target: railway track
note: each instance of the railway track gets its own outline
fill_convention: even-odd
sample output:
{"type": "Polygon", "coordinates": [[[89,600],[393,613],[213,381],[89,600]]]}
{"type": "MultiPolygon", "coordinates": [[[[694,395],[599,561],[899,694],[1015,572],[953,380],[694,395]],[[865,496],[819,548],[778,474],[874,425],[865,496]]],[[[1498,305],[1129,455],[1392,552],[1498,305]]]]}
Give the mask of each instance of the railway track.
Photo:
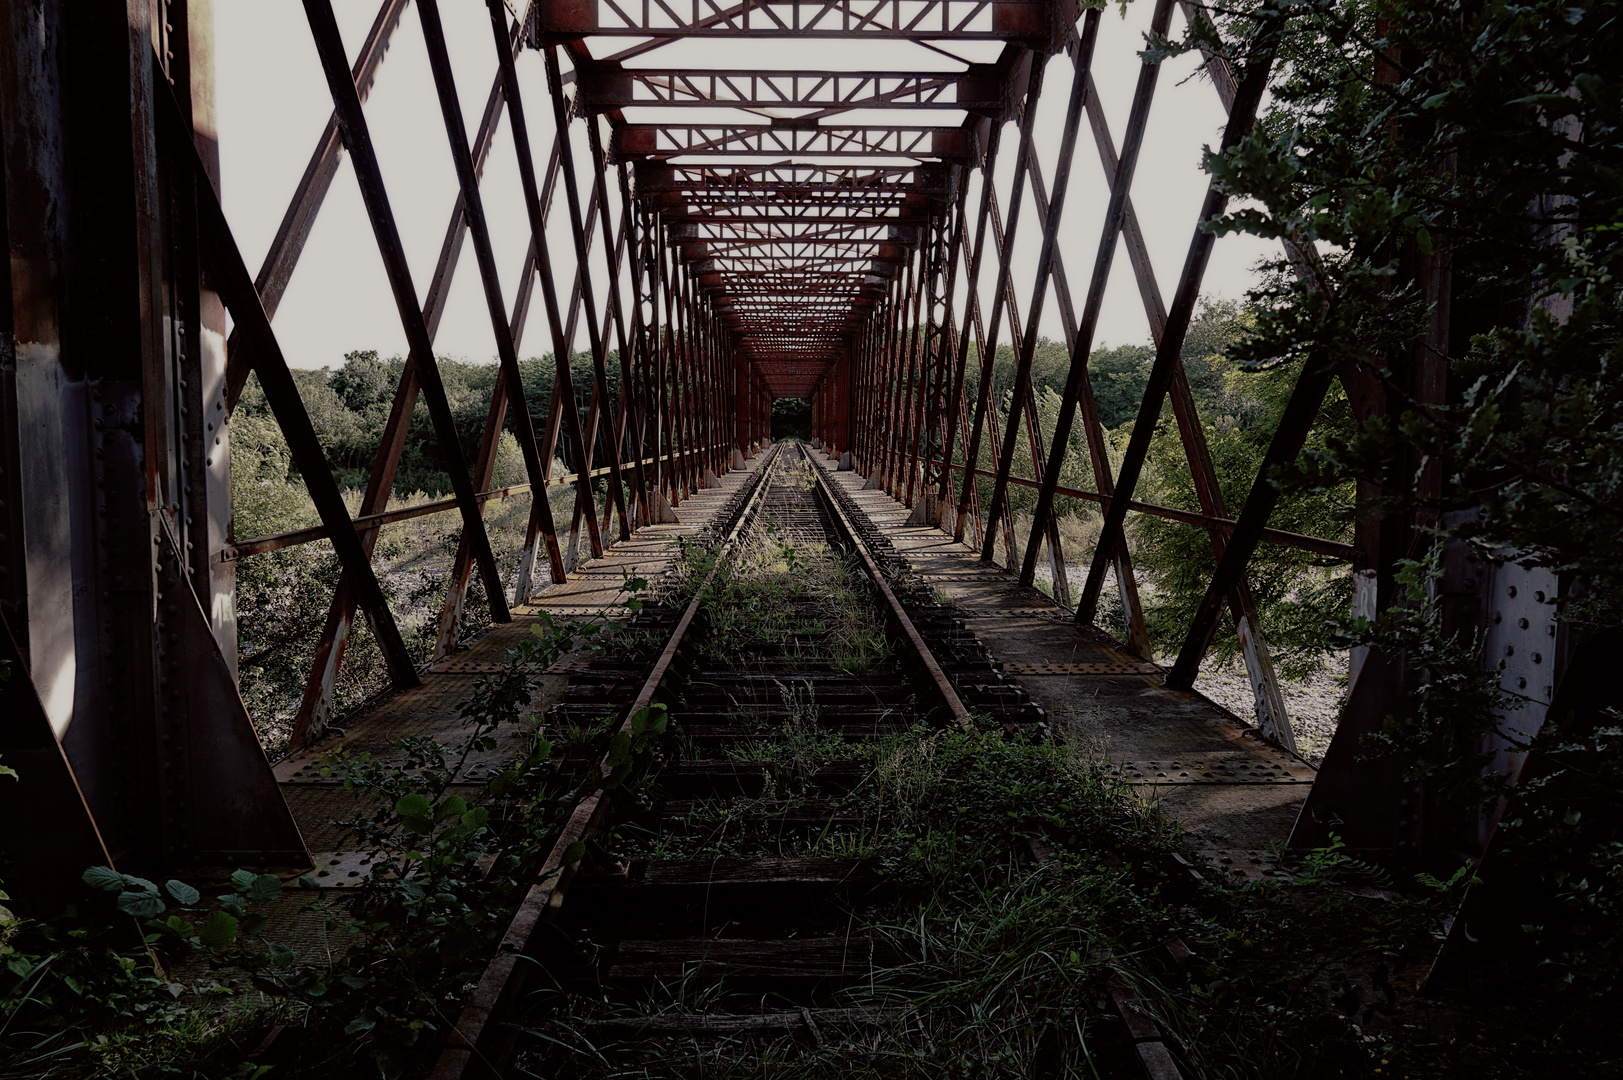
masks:
{"type": "Polygon", "coordinates": [[[661,1043],[855,1038],[898,1021],[905,1011],[852,1002],[900,959],[883,940],[855,931],[875,912],[907,906],[857,839],[879,823],[865,819],[851,793],[872,778],[854,748],[920,726],[1000,726],[1013,737],[1042,738],[1047,720],[958,619],[906,573],[895,553],[796,444],[779,444],[688,556],[688,572],[627,622],[616,652],[577,672],[547,721],[551,732],[601,729],[607,716],[619,720],[617,738],[603,756],[566,755],[561,768],[586,776],[599,769],[606,786],[580,800],[433,1071],[436,1080],[505,1075],[572,1075],[576,1052],[546,1030],[559,1023],[609,1065],[657,1059],[661,1043]],[[590,1015],[557,1020],[581,1000],[597,1003],[590,1015]]]}

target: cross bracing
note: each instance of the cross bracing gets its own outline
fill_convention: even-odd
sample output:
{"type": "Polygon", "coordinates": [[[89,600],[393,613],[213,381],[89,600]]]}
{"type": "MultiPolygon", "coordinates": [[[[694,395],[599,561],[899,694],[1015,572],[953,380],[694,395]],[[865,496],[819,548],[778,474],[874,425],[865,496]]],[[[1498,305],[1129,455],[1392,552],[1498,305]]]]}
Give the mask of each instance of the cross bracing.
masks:
{"type": "MultiPolygon", "coordinates": [[[[427,0],[385,0],[356,54],[347,54],[329,0],[303,0],[332,111],[261,267],[247,267],[221,206],[209,126],[207,77],[143,24],[128,62],[55,71],[72,109],[22,95],[41,131],[73,134],[6,159],[11,206],[33,208],[40,190],[76,222],[70,236],[50,214],[12,211],[13,303],[42,334],[67,323],[53,274],[90,275],[74,301],[125,319],[107,401],[46,417],[84,445],[73,505],[29,505],[47,524],[98,523],[89,549],[56,552],[60,566],[96,565],[118,588],[86,585],[20,606],[42,645],[82,638],[113,681],[83,689],[87,717],[141,672],[152,685],[170,631],[210,653],[214,683],[142,693],[142,753],[157,756],[164,717],[225,717],[206,779],[177,764],[151,770],[129,822],[109,822],[110,843],[145,842],[167,860],[288,851],[290,839],[234,686],[234,563],[321,539],[341,566],[292,728],[296,744],[322,731],[360,617],[394,686],[410,686],[418,672],[373,564],[382,528],[410,514],[449,513],[462,523],[431,637],[436,660],[453,651],[470,602],[499,620],[606,549],[670,515],[770,436],[773,399],[809,397],[818,443],[909,508],[1031,584],[1040,578],[1083,624],[1114,601],[1128,646],[1146,656],[1150,647],[1126,530],[1131,514],[1176,521],[1208,537],[1218,568],[1169,678],[1190,686],[1220,619],[1237,627],[1262,735],[1288,748],[1293,738],[1246,573],[1250,553],[1265,542],[1371,567],[1398,557],[1362,524],[1353,543],[1269,528],[1266,468],[1240,508],[1226,502],[1180,358],[1216,236],[1200,227],[1227,205],[1215,184],[1189,220],[1185,263],[1154,265],[1132,189],[1158,88],[1160,58],[1133,45],[1133,80],[1095,85],[1101,11],[1061,0],[801,0],[740,3],[488,0],[476,15],[491,31],[480,83],[456,85],[441,20],[471,16],[427,0]],[[409,346],[359,498],[346,505],[277,339],[276,314],[332,185],[356,182],[409,346]],[[402,18],[420,19],[440,116],[426,118],[420,152],[449,155],[458,182],[432,272],[414,279],[364,107],[402,18]],[[231,533],[228,424],[252,376],[268,403],[321,521],[268,537],[231,533]],[[1103,426],[1089,368],[1113,267],[1121,262],[1131,287],[1108,302],[1141,305],[1157,352],[1135,427],[1122,447],[1103,426]],[[458,273],[484,303],[499,371],[476,447],[462,445],[433,350],[458,273]],[[395,488],[417,405],[425,407],[452,496],[402,507],[395,488]],[[1173,430],[1199,497],[1199,511],[1158,505],[1140,488],[1152,437],[1173,430]],[[74,173],[49,147],[90,145],[135,123],[129,177],[74,173]],[[1057,311],[1068,363],[1063,394],[1040,408],[1031,373],[1041,330],[1057,311]],[[112,205],[142,207],[141,230],[116,268],[94,243],[112,205]],[[531,493],[520,551],[493,550],[486,505],[531,493]],[[484,175],[497,155],[518,174],[523,212],[497,219],[485,205],[484,175]],[[1066,551],[1056,507],[1083,503],[1104,515],[1093,551],[1066,551]],[[514,289],[491,238],[506,233],[528,244],[514,289]],[[853,40],[895,51],[895,62],[864,70],[844,53],[853,40]],[[505,432],[517,444],[524,480],[495,487],[505,432]],[[1077,174],[1098,162],[1105,192],[1079,214],[1077,174]],[[1038,109],[1064,118],[1058,145],[1035,147],[1038,109]],[[545,391],[528,390],[520,358],[551,356],[545,391]],[[253,807],[245,820],[212,820],[227,790],[253,807]],[[998,346],[1013,350],[1013,378],[993,379],[998,346]],[[1101,93],[1127,104],[1125,125],[1113,130],[1101,93]],[[174,614],[157,599],[185,590],[198,604],[174,614]],[[1024,525],[1011,507],[1023,492],[1034,493],[1024,525]],[[1036,248],[1035,268],[1013,254],[1021,241],[1036,248]]],[[[1233,147],[1250,129],[1273,68],[1267,33],[1205,59],[1204,84],[1228,117],[1219,147],[1233,147]]],[[[1331,374],[1311,371],[1266,466],[1294,460],[1331,374]]],[[[86,784],[108,806],[125,792],[96,786],[124,748],[86,720],[86,784]]],[[[1146,0],[1154,35],[1204,16],[1195,0],[1146,0]]],[[[42,345],[99,360],[103,326],[91,320],[42,345]]],[[[1315,279],[1314,248],[1291,238],[1287,253],[1304,281],[1315,279]]]]}

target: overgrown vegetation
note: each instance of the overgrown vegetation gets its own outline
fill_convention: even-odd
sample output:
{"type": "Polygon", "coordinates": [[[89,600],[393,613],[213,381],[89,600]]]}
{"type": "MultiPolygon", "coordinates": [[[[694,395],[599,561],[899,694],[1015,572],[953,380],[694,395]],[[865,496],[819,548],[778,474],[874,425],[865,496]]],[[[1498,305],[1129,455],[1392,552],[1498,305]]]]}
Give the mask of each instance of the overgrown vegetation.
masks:
{"type": "MultiPolygon", "coordinates": [[[[701,648],[708,662],[734,668],[796,664],[811,657],[844,670],[863,671],[874,667],[890,657],[879,610],[854,557],[823,544],[792,536],[789,523],[777,519],[769,505],[758,524],[738,540],[735,550],[718,564],[715,554],[696,546],[685,546],[678,567],[682,580],[670,599],[684,604],[713,566],[718,571],[705,592],[701,609],[705,630],[701,648]]],[[[772,483],[810,493],[814,486],[810,462],[779,463],[772,483]]]]}
{"type": "MultiPolygon", "coordinates": [[[[1234,356],[1256,319],[1248,307],[1233,301],[1203,302],[1187,333],[1180,355],[1228,511],[1235,515],[1256,475],[1294,381],[1294,371],[1250,370],[1234,356]]],[[[1290,548],[1264,545],[1253,559],[1250,580],[1264,634],[1285,678],[1302,679],[1320,671],[1345,648],[1331,628],[1350,606],[1351,582],[1348,565],[1290,548]]],[[[1216,563],[1207,531],[1163,518],[1137,514],[1129,519],[1129,540],[1151,640],[1158,654],[1175,654],[1216,563]]],[[[1155,351],[1148,345],[1095,348],[1087,363],[1113,474],[1136,417],[1155,351]]],[[[1140,500],[1193,512],[1203,512],[1170,404],[1164,408],[1137,496],[1140,500]]],[[[1287,496],[1273,515],[1273,527],[1342,541],[1349,540],[1353,484],[1345,481],[1287,496]]],[[[1035,347],[1031,379],[1042,445],[1050,446],[1070,360],[1065,344],[1044,338],[1035,347]]],[[[1055,504],[1056,522],[1067,561],[1078,578],[1085,570],[1103,518],[1096,503],[1060,495],[1055,504]]],[[[1074,425],[1058,483],[1076,491],[1099,489],[1085,432],[1074,425]]],[[[1016,358],[1011,346],[999,346],[991,371],[1000,431],[1009,423],[1016,358]]],[[[1023,555],[1037,491],[1013,484],[1009,490],[1017,562],[1023,555]]],[[[1328,404],[1314,434],[1315,446],[1350,429],[1352,412],[1340,392],[1328,404]]],[[[1213,662],[1221,663],[1237,657],[1239,646],[1231,621],[1224,620],[1213,642],[1213,662]]],[[[1109,591],[1099,624],[1125,632],[1118,604],[1109,591]]],[[[1014,473],[1031,475],[1031,464],[1023,437],[1016,452],[1014,473]]],[[[997,448],[988,439],[982,445],[979,468],[994,472],[997,448]]],[[[991,499],[992,479],[977,480],[981,506],[991,499]]],[[[969,400],[975,400],[978,362],[971,356],[969,400]]],[[[1046,584],[1047,558],[1039,559],[1039,581],[1046,584]]]]}
{"type": "MultiPolygon", "coordinates": [[[[768,768],[765,790],[753,798],[700,798],[654,827],[626,819],[602,843],[621,859],[834,858],[869,860],[879,871],[880,891],[813,913],[800,932],[875,941],[887,960],[872,978],[818,1002],[819,1007],[887,1010],[883,1023],[849,1032],[663,1037],[637,1032],[638,1017],[794,1011],[800,1003],[698,978],[677,979],[636,992],[612,987],[540,990],[531,1003],[532,1050],[519,1062],[519,1074],[578,1077],[847,1077],[1111,1076],[1128,1074],[1111,987],[1131,986],[1155,1018],[1189,1075],[1262,1077],[1439,1075],[1452,1055],[1416,995],[1470,875],[1395,874],[1348,857],[1338,842],[1298,860],[1273,851],[1259,870],[1213,864],[1199,881],[1177,857],[1184,846],[1175,826],[1068,731],[1049,743],[1006,739],[995,729],[974,733],[920,725],[876,739],[849,739],[823,716],[814,687],[785,674],[776,686],[781,710],[721,752],[768,768]],[[813,781],[831,765],[855,780],[835,795],[813,781]],[[1180,964],[1164,944],[1174,939],[1193,952],[1180,964]]],[[[1591,1019],[1567,1033],[1558,1053],[1587,1066],[1605,1062],[1604,1029],[1591,1019]]],[[[742,605],[728,628],[750,640],[787,631],[771,605],[742,605]]],[[[711,569],[698,561],[688,567],[689,581],[711,569]]]]}
{"type": "Polygon", "coordinates": [[[1485,982],[1539,1003],[1540,1016],[1617,1006],[1618,891],[1623,882],[1623,793],[1616,683],[1609,669],[1623,615],[1623,558],[1615,541],[1623,492],[1623,297],[1618,226],[1623,217],[1623,30],[1613,5],[1594,2],[1475,3],[1411,0],[1378,3],[1314,1],[1227,7],[1217,25],[1234,55],[1278,49],[1279,73],[1258,130],[1227,154],[1208,153],[1205,166],[1237,202],[1212,228],[1307,244],[1319,254],[1306,278],[1281,261],[1252,302],[1256,320],[1232,355],[1250,371],[1333,364],[1378,402],[1349,429],[1333,430],[1276,484],[1309,496],[1356,480],[1363,488],[1356,513],[1413,526],[1412,563],[1381,585],[1383,617],[1349,627],[1349,640],[1410,661],[1413,706],[1362,752],[1399,755],[1410,775],[1434,789],[1448,812],[1469,814],[1498,793],[1460,782],[1479,767],[1483,734],[1526,744],[1505,728],[1496,672],[1440,617],[1426,546],[1454,545],[1478,561],[1547,569],[1561,582],[1549,614],[1572,629],[1577,646],[1565,685],[1538,737],[1484,873],[1511,923],[1485,982]]]}
{"type": "MultiPolygon", "coordinates": [[[[322,540],[236,560],[240,683],[243,695],[266,748],[274,754],[283,747],[302,697],[340,570],[329,542],[322,540]]],[[[379,360],[375,352],[355,352],[339,368],[295,371],[302,398],[353,514],[357,511],[380,442],[402,366],[401,359],[379,360]]],[[[320,521],[256,381],[251,377],[231,421],[233,537],[240,541],[314,526],[320,521]]],[[[453,510],[389,525],[380,530],[373,562],[414,660],[424,662],[432,655],[446,597],[446,578],[460,541],[461,518],[453,510]]],[[[393,510],[447,497],[451,486],[425,405],[419,397],[388,506],[393,510]]],[[[438,361],[466,462],[475,462],[498,367],[443,359],[438,361]]],[[[386,686],[383,657],[364,619],[357,618],[333,693],[333,713],[340,716],[386,686]]],[[[532,498],[526,493],[485,504],[486,527],[504,580],[512,581],[519,567],[532,498]]],[[[502,431],[491,486],[498,488],[528,482],[519,448],[510,430],[502,431]]],[[[520,362],[529,404],[542,411],[550,398],[555,368],[550,356],[520,362]]],[[[457,624],[459,637],[489,625],[483,584],[476,575],[457,624]]],[[[558,486],[548,492],[555,521],[567,532],[574,507],[574,488],[558,486]]],[[[574,359],[573,376],[578,387],[590,387],[591,361],[584,353],[574,359]]],[[[550,475],[566,474],[567,446],[561,443],[550,475]]],[[[618,364],[608,365],[617,380],[618,364]]]]}
{"type": "MultiPolygon", "coordinates": [[[[99,867],[85,871],[87,887],[116,895],[115,904],[88,901],[52,920],[19,920],[0,912],[0,1076],[260,1077],[269,1070],[246,1059],[271,1022],[294,1024],[288,1036],[299,1067],[361,1067],[373,1074],[401,1076],[430,1060],[492,955],[512,908],[533,883],[560,821],[574,803],[580,778],[563,771],[531,703],[542,671],[563,655],[595,640],[604,626],[552,623],[544,617],[530,638],[508,652],[501,673],[481,679],[458,709],[467,733],[454,743],[416,737],[400,740],[386,759],[337,752],[322,768],[370,807],[344,823],[353,849],[369,857],[362,889],[285,892],[277,876],[238,871],[212,903],[185,882],[155,883],[99,867]],[[322,927],[314,947],[290,947],[285,929],[300,919],[322,927]],[[520,732],[516,757],[498,755],[498,736],[520,732]],[[471,766],[482,761],[496,764],[476,776],[471,766]]],[[[601,753],[608,733],[591,735],[601,753]]],[[[317,878],[296,883],[314,890],[317,878]]]]}
{"type": "Polygon", "coordinates": [[[634,996],[606,987],[596,994],[543,992],[534,1004],[535,1032],[548,1049],[528,1058],[520,1075],[570,1076],[860,1077],[1112,1076],[1137,1066],[1120,1057],[1119,1023],[1108,995],[1111,983],[1131,985],[1144,998],[1192,1075],[1264,1077],[1406,1075],[1435,1061],[1402,1026],[1402,1005],[1410,1004],[1464,880],[1412,879],[1401,894],[1390,877],[1331,848],[1314,854],[1288,874],[1261,880],[1196,882],[1172,856],[1181,848],[1176,828],[1119,781],[1089,747],[1068,741],[1035,743],[919,726],[876,741],[850,742],[821,724],[813,695],[784,686],[792,718],[730,748],[736,758],[771,764],[772,781],[759,799],[702,800],[658,831],[622,824],[612,844],[622,856],[673,859],[744,857],[872,859],[881,870],[885,898],[820,916],[839,936],[877,939],[896,964],[823,1005],[894,1010],[880,1027],[815,1043],[803,1035],[654,1039],[614,1034],[613,1021],[662,1014],[793,1011],[796,1005],[702,981],[675,981],[634,996]],[[861,781],[832,805],[808,786],[805,778],[829,763],[860,767],[861,781]],[[1175,936],[1195,952],[1188,968],[1174,965],[1161,945],[1175,936]],[[824,826],[784,824],[815,807],[829,815],[824,826]]]}

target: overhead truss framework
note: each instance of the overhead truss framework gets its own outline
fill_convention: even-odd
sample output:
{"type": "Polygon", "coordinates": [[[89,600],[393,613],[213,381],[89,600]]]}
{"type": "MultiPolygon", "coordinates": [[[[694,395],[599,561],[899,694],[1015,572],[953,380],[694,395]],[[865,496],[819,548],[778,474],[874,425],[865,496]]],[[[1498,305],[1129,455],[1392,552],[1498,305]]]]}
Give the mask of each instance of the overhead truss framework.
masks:
{"type": "MultiPolygon", "coordinates": [[[[1189,687],[1220,618],[1234,621],[1264,736],[1290,748],[1294,739],[1247,580],[1247,558],[1263,542],[1355,562],[1362,587],[1409,549],[1363,524],[1351,544],[1272,529],[1266,474],[1237,516],[1226,507],[1180,357],[1215,237],[1199,225],[1225,206],[1215,186],[1191,221],[1191,247],[1170,301],[1161,294],[1130,193],[1161,71],[1155,55],[1140,60],[1125,129],[1112,132],[1093,81],[1102,11],[1065,0],[485,0],[491,49],[478,124],[467,127],[437,0],[385,0],[357,53],[346,55],[330,0],[301,3],[334,108],[261,267],[251,277],[219,204],[207,0],[159,0],[151,20],[65,15],[44,0],[17,0],[3,18],[7,238],[12,252],[0,387],[7,445],[1,446],[0,609],[38,698],[37,776],[77,775],[76,866],[117,859],[136,869],[196,862],[292,864],[304,856],[236,688],[235,562],[325,538],[342,565],[291,731],[296,744],[322,731],[358,617],[366,619],[395,685],[411,684],[418,670],[370,562],[383,525],[428,513],[458,513],[462,532],[436,626],[434,658],[455,650],[470,595],[496,620],[637,529],[680,513],[684,501],[768,440],[774,398],[809,398],[821,448],[1031,585],[1040,576],[1087,623],[1112,589],[1131,648],[1151,649],[1124,527],[1131,512],[1204,529],[1220,566],[1170,679],[1189,687]],[[272,329],[278,307],[343,158],[349,157],[409,346],[376,458],[353,513],[341,495],[272,329]],[[411,8],[420,22],[446,140],[459,185],[431,277],[413,280],[364,107],[392,38],[411,8]],[[266,395],[322,523],[265,538],[232,534],[229,467],[231,414],[251,375],[266,395]],[[1117,252],[1127,260],[1158,349],[1138,420],[1118,469],[1095,402],[1087,364],[1117,252]],[[478,447],[464,453],[433,356],[434,343],[457,270],[477,275],[500,368],[478,447]],[[1169,402],[1199,499],[1199,511],[1143,503],[1135,491],[1164,402],[1169,402]],[[427,504],[393,505],[395,480],[418,403],[428,411],[454,495],[427,504]],[[1058,242],[1089,138],[1107,181],[1102,227],[1085,268],[1058,242]],[[1031,369],[1046,310],[1058,310],[1071,363],[1057,413],[1040,425],[1031,369]],[[519,221],[488,221],[480,184],[505,122],[524,197],[519,221]],[[1080,501],[1104,510],[1104,526],[1079,595],[1074,595],[1057,510],[1080,501]],[[529,492],[531,506],[516,571],[504,577],[482,517],[488,502],[529,492]],[[516,292],[504,292],[491,237],[501,227],[529,241],[516,292]],[[550,399],[527,401],[518,361],[524,349],[553,355],[550,399]],[[526,483],[492,489],[504,429],[519,442],[526,483]],[[1045,83],[1063,120],[1057,158],[1035,148],[1045,83]],[[898,63],[859,71],[850,42],[884,43],[898,63]],[[995,386],[992,354],[1007,340],[1015,356],[1013,385],[995,386]],[[1033,525],[1017,535],[1010,492],[1034,491],[1033,525]],[[1060,483],[1070,453],[1085,453],[1089,488],[1060,483]],[[1037,239],[1037,273],[1015,272],[1014,246],[1037,239]]],[[[1265,25],[1236,57],[1207,56],[1205,73],[1228,116],[1225,148],[1248,133],[1271,71],[1271,34],[1265,25]]],[[[1293,460],[1333,376],[1364,415],[1380,408],[1380,389],[1310,364],[1267,462],[1293,460]]],[[[1156,35],[1206,15],[1195,0],[1146,0],[1156,35]]],[[[1314,280],[1312,252],[1288,247],[1300,275],[1314,280]]]]}

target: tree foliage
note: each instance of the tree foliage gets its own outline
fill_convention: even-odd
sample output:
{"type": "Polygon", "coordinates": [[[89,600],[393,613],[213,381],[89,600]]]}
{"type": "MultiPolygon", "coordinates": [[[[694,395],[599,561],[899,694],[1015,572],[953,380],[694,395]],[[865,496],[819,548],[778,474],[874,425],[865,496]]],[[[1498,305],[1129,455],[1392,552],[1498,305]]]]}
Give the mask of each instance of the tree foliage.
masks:
{"type": "MultiPolygon", "coordinates": [[[[1280,65],[1268,109],[1253,134],[1227,153],[1207,152],[1206,167],[1235,201],[1213,229],[1299,242],[1318,252],[1312,274],[1302,278],[1282,262],[1255,300],[1257,322],[1234,356],[1249,369],[1331,362],[1378,385],[1388,407],[1325,439],[1274,481],[1288,491],[1313,493],[1357,478],[1372,492],[1358,512],[1464,522],[1436,533],[1487,561],[1547,568],[1563,583],[1555,612],[1583,641],[1601,639],[1623,622],[1623,556],[1614,540],[1623,512],[1623,293],[1619,287],[1623,217],[1623,28],[1614,5],[1594,0],[1459,3],[1448,0],[1264,2],[1225,9],[1218,26],[1230,54],[1249,57],[1277,46],[1280,65]],[[1411,372],[1429,357],[1447,366],[1448,398],[1440,403],[1418,396],[1411,372]],[[1434,489],[1414,481],[1428,470],[1440,480],[1434,489]]],[[[1623,883],[1623,801],[1603,779],[1619,773],[1614,695],[1554,709],[1533,749],[1541,781],[1513,804],[1504,838],[1512,875],[1535,885],[1523,930],[1542,947],[1543,973],[1604,991],[1613,986],[1619,947],[1614,898],[1623,883]]],[[[1457,687],[1420,725],[1389,724],[1384,751],[1405,753],[1414,771],[1467,766],[1460,739],[1494,725],[1497,712],[1466,684],[1497,682],[1471,649],[1449,649],[1441,623],[1422,615],[1354,625],[1353,640],[1426,658],[1422,684],[1457,687]]],[[[1419,608],[1438,601],[1422,590],[1419,608]]]]}

